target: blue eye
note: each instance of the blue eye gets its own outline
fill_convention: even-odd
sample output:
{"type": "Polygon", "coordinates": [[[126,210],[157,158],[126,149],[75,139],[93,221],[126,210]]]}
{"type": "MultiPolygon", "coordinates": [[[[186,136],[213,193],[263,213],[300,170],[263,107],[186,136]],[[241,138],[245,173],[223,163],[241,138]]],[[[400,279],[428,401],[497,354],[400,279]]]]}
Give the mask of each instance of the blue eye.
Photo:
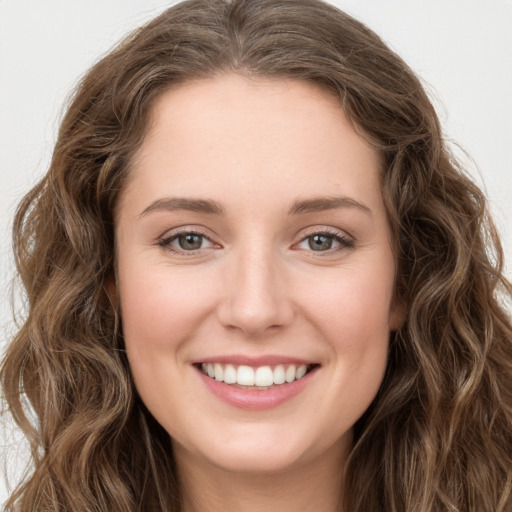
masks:
{"type": "Polygon", "coordinates": [[[212,246],[213,244],[205,235],[195,232],[182,232],[160,240],[158,244],[162,247],[173,252],[191,252],[203,249],[212,246]]]}
{"type": "Polygon", "coordinates": [[[338,234],[333,234],[325,232],[317,232],[306,237],[299,243],[298,247],[316,252],[325,252],[329,251],[333,252],[339,250],[350,248],[354,246],[354,241],[338,234]]]}
{"type": "Polygon", "coordinates": [[[194,233],[189,233],[187,234],[179,235],[176,240],[180,248],[184,250],[195,250],[200,249],[203,243],[203,237],[194,233]]]}
{"type": "Polygon", "coordinates": [[[314,235],[307,238],[309,248],[315,251],[322,251],[331,249],[334,241],[333,237],[320,234],[314,235]]]}

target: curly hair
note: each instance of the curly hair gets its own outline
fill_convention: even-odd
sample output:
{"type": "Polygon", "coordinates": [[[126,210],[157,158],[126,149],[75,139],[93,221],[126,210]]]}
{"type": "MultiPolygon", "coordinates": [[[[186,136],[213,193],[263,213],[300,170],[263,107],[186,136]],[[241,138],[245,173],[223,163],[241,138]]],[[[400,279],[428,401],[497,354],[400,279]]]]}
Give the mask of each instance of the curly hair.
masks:
{"type": "Polygon", "coordinates": [[[463,171],[443,139],[436,113],[416,75],[371,30],[331,5],[315,0],[188,0],[174,6],[128,37],[83,77],[65,114],[48,172],[19,204],[14,223],[14,245],[17,268],[25,288],[28,305],[26,320],[8,347],[0,375],[7,407],[31,443],[31,470],[6,503],[6,511],[180,511],[180,493],[170,438],[137,396],[125,354],[121,330],[105,290],[105,282],[115,274],[114,207],[130,171],[131,158],[143,139],[154,100],[178,84],[231,72],[257,77],[305,80],[335,94],[349,119],[383,158],[382,190],[394,239],[397,266],[396,296],[406,307],[406,320],[391,339],[387,372],[376,399],[354,427],[354,443],[344,475],[345,509],[354,512],[506,512],[512,510],[512,325],[506,309],[512,288],[503,275],[501,246],[482,194],[463,171]],[[32,423],[25,404],[26,398],[38,420],[32,423]]]}

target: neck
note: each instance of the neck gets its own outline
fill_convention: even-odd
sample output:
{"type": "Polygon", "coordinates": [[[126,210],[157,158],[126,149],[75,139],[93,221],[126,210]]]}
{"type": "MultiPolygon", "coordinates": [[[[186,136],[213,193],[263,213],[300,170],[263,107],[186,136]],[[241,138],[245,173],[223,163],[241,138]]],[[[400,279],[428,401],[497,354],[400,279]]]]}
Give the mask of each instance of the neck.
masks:
{"type": "Polygon", "coordinates": [[[244,473],[229,471],[190,457],[180,457],[180,448],[174,449],[178,466],[183,502],[182,512],[224,512],[228,510],[242,510],[246,512],[317,512],[341,512],[342,483],[343,464],[347,454],[340,458],[339,452],[334,456],[328,454],[290,469],[266,473],[244,473]]]}

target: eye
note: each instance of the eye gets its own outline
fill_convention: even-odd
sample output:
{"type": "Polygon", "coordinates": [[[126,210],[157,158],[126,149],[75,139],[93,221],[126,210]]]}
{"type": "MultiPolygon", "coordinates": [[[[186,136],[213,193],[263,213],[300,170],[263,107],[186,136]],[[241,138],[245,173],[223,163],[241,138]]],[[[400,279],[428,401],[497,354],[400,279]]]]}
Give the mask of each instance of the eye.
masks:
{"type": "Polygon", "coordinates": [[[172,252],[179,253],[190,253],[214,246],[213,242],[204,234],[192,231],[186,231],[177,233],[162,239],[157,243],[163,248],[172,252]]]}
{"type": "Polygon", "coordinates": [[[338,233],[321,232],[317,232],[309,235],[303,239],[301,241],[297,246],[299,248],[309,250],[316,252],[334,252],[340,250],[351,248],[354,246],[354,241],[338,233]]]}

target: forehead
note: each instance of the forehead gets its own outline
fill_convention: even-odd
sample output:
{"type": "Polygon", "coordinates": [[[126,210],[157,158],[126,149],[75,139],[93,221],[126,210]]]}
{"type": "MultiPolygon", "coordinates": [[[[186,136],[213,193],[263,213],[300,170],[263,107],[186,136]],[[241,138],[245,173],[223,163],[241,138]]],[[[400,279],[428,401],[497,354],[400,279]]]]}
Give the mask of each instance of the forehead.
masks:
{"type": "Polygon", "coordinates": [[[337,192],[355,194],[368,189],[370,179],[372,187],[380,193],[380,156],[358,133],[343,111],[338,98],[314,84],[304,81],[255,79],[232,74],[203,80],[189,82],[166,92],[155,102],[146,136],[132,162],[132,173],[127,192],[134,190],[139,198],[145,195],[155,196],[165,191],[178,195],[220,196],[214,198],[221,201],[227,199],[225,187],[236,187],[237,197],[250,201],[255,197],[263,198],[271,189],[274,196],[278,190],[284,195],[302,196],[307,192],[317,195],[329,195],[337,192]]]}

